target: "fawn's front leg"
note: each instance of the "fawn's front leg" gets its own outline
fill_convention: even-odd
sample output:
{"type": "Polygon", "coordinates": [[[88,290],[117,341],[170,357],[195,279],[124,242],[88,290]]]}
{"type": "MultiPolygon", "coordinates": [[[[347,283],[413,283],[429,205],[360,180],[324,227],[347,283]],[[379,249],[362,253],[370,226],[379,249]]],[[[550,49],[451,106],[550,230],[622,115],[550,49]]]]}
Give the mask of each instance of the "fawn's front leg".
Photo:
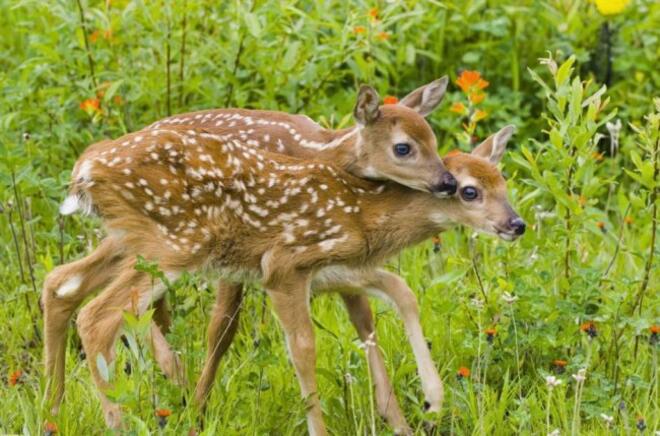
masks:
{"type": "Polygon", "coordinates": [[[442,407],[444,392],[442,382],[434,363],[427,343],[423,334],[419,316],[419,311],[416,296],[401,277],[382,269],[377,269],[368,282],[368,287],[382,294],[390,300],[398,310],[415,357],[426,401],[425,406],[428,411],[439,412],[442,407]]]}
{"type": "Polygon", "coordinates": [[[376,341],[376,334],[372,314],[367,296],[359,294],[346,294],[342,293],[342,297],[348,311],[350,319],[357,331],[360,338],[366,346],[366,353],[376,393],[376,401],[379,413],[384,417],[397,434],[412,434],[412,431],[408,425],[401,411],[388,375],[382,355],[376,341]]]}
{"type": "Polygon", "coordinates": [[[309,434],[314,436],[327,434],[323,420],[317,388],[316,375],[316,354],[314,332],[309,309],[310,287],[310,275],[298,274],[292,274],[285,276],[281,276],[276,286],[267,286],[267,292],[272,302],[273,308],[283,328],[290,356],[296,371],[302,394],[307,404],[307,420],[309,434]]]}

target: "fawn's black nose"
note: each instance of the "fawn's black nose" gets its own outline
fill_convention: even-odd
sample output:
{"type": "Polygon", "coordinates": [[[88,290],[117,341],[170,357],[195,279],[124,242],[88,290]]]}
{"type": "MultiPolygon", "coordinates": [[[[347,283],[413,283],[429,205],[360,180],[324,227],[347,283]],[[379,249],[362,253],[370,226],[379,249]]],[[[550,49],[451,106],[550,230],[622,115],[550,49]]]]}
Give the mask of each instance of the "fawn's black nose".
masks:
{"type": "Polygon", "coordinates": [[[444,172],[442,175],[438,184],[432,187],[432,192],[437,193],[448,195],[452,195],[456,193],[457,189],[457,182],[453,175],[448,172],[444,172]]]}
{"type": "Polygon", "coordinates": [[[510,219],[508,224],[511,229],[516,235],[523,235],[526,229],[526,225],[522,218],[518,217],[515,217],[510,219]]]}

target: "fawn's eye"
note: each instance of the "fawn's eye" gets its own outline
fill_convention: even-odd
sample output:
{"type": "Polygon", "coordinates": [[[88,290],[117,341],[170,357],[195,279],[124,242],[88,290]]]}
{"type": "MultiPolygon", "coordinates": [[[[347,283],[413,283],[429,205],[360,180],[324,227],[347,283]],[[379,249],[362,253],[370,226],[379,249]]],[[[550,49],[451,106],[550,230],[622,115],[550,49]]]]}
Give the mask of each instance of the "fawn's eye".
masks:
{"type": "Polygon", "coordinates": [[[409,154],[411,150],[411,146],[409,144],[405,143],[398,143],[394,145],[394,153],[398,156],[405,156],[409,154]]]}
{"type": "Polygon", "coordinates": [[[478,196],[478,192],[476,188],[471,186],[465,186],[461,191],[461,195],[464,200],[469,201],[475,200],[478,196]]]}

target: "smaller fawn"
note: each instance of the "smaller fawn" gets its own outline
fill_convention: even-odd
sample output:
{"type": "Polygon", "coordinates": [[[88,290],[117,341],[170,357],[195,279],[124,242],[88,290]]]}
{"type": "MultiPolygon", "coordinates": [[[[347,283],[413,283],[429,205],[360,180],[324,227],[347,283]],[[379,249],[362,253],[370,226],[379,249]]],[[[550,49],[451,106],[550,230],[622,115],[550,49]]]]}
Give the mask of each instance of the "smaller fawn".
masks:
{"type": "MultiPolygon", "coordinates": [[[[331,284],[333,267],[356,269],[374,267],[398,251],[456,223],[464,223],[511,240],[524,231],[524,225],[507,202],[505,181],[493,164],[502,156],[505,141],[496,134],[470,154],[447,157],[446,162],[458,179],[460,195],[445,200],[392,183],[375,183],[356,178],[333,166],[319,161],[304,161],[263,151],[200,129],[165,129],[132,134],[88,148],[75,165],[70,193],[61,208],[61,213],[96,212],[103,220],[119,254],[116,279],[81,311],[77,323],[95,383],[102,391],[109,386],[95,367],[99,355],[111,362],[124,309],[142,313],[166,291],[162,283],[152,287],[150,277],[134,269],[136,254],[157,262],[171,279],[182,272],[211,267],[258,273],[283,327],[303,395],[308,403],[308,425],[311,434],[326,434],[316,389],[314,337],[308,308],[312,279],[331,284]]],[[[107,424],[114,428],[120,425],[120,409],[100,393],[107,424]]],[[[502,136],[512,135],[510,127],[502,136]]]]}

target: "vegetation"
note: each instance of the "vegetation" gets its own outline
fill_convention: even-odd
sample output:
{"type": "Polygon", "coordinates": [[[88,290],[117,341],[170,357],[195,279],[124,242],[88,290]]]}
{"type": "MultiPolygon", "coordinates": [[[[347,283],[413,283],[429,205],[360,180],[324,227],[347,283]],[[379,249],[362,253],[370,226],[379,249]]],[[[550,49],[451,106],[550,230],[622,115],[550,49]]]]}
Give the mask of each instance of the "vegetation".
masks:
{"type": "MultiPolygon", "coordinates": [[[[233,106],[303,112],[327,126],[347,126],[358,84],[371,83],[384,95],[398,96],[447,73],[454,83],[442,108],[430,116],[442,154],[456,148],[464,149],[507,123],[518,126],[517,143],[503,160],[512,202],[531,227],[524,237],[512,244],[460,228],[405,252],[387,266],[401,274],[418,294],[425,332],[446,385],[446,401],[442,416],[426,415],[414,361],[396,312],[375,301],[379,341],[407,420],[422,435],[432,422],[441,434],[651,434],[660,429],[660,384],[658,368],[660,310],[658,220],[660,100],[656,99],[659,82],[660,4],[652,0],[540,1],[295,1],[289,0],[144,2],[139,0],[0,0],[0,164],[0,250],[0,433],[95,434],[106,431],[77,335],[70,333],[65,402],[59,416],[51,416],[45,406],[39,292],[45,274],[55,266],[82,256],[103,237],[94,218],[61,218],[57,213],[74,160],[89,143],[138,129],[166,115],[204,108],[233,106]]],[[[305,430],[304,409],[279,329],[262,292],[255,286],[244,302],[240,332],[222,365],[204,422],[205,434],[302,434],[305,430]]],[[[337,297],[323,296],[313,301],[319,355],[318,372],[323,409],[331,432],[338,434],[390,433],[375,411],[362,348],[337,297]]],[[[150,315],[126,319],[129,347],[119,346],[116,366],[108,368],[133,433],[184,434],[201,425],[193,409],[181,400],[192,395],[164,379],[143,343],[150,315]]],[[[190,380],[195,380],[204,358],[205,327],[216,284],[204,277],[187,276],[173,285],[174,324],[168,339],[183,356],[190,380]]]]}

